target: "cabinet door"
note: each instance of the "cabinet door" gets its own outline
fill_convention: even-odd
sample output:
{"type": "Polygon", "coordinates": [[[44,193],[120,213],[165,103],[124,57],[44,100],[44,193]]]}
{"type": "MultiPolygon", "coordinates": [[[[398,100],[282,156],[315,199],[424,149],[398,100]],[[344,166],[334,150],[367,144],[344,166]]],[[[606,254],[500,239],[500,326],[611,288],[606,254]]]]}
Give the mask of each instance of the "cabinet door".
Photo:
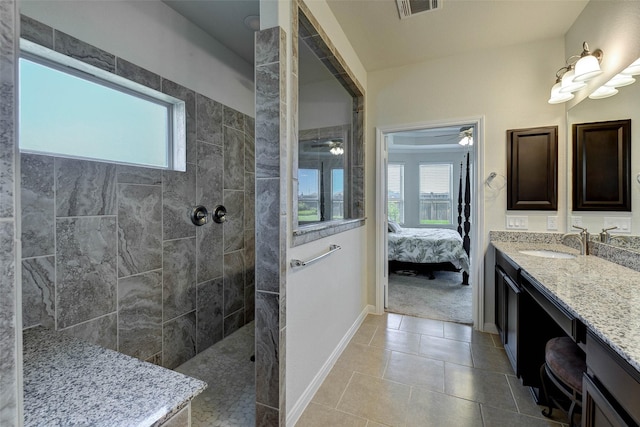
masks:
{"type": "Polygon", "coordinates": [[[583,421],[582,425],[586,427],[625,427],[631,425],[624,421],[614,407],[595,383],[586,374],[583,378],[583,410],[582,417],[583,421]]]}
{"type": "Polygon", "coordinates": [[[500,337],[503,344],[505,343],[505,332],[504,325],[505,311],[504,288],[504,278],[506,275],[504,271],[499,266],[495,266],[495,290],[496,294],[495,303],[495,312],[496,326],[499,332],[500,337]]]}
{"type": "Polygon", "coordinates": [[[516,376],[520,376],[518,360],[519,354],[518,350],[519,324],[519,306],[520,290],[516,283],[508,276],[504,274],[503,278],[504,298],[505,302],[504,325],[505,334],[504,343],[505,350],[515,372],[516,376]]]}

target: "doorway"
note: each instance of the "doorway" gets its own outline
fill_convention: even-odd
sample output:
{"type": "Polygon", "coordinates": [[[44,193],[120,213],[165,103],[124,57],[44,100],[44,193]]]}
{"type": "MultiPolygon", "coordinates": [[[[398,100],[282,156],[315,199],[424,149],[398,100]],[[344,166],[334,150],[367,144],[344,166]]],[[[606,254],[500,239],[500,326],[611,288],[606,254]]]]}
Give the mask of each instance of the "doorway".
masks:
{"type": "Polygon", "coordinates": [[[434,319],[479,325],[483,308],[483,290],[480,282],[482,265],[477,236],[482,236],[482,185],[478,185],[481,169],[482,118],[471,118],[447,122],[429,123],[381,128],[377,128],[377,230],[376,309],[379,314],[387,311],[434,319]]]}

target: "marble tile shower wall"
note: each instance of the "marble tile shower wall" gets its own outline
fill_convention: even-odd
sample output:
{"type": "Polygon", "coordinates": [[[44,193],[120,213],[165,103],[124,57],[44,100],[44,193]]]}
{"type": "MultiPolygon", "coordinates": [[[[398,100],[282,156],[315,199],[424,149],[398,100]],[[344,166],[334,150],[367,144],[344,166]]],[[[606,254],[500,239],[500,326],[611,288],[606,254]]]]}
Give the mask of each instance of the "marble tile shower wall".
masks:
{"type": "Polygon", "coordinates": [[[174,368],[254,319],[254,208],[255,204],[254,119],[193,91],[28,18],[22,17],[23,37],[184,100],[187,113],[187,172],[168,171],[30,154],[22,154],[22,222],[23,322],[25,328],[39,325],[54,328],[136,357],[174,368]],[[202,227],[195,227],[188,218],[191,207],[201,204],[211,210],[218,204],[226,205],[228,221],[221,225],[211,221],[202,227]]]}

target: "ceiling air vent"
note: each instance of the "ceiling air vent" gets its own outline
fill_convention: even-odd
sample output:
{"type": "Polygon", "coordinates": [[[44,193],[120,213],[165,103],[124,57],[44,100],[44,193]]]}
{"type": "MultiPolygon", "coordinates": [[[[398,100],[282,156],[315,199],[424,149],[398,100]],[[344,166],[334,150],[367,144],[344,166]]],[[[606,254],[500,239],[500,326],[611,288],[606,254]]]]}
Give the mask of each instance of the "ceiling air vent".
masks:
{"type": "Polygon", "coordinates": [[[398,8],[400,19],[405,19],[418,14],[434,10],[440,9],[442,6],[442,0],[396,0],[398,8]]]}

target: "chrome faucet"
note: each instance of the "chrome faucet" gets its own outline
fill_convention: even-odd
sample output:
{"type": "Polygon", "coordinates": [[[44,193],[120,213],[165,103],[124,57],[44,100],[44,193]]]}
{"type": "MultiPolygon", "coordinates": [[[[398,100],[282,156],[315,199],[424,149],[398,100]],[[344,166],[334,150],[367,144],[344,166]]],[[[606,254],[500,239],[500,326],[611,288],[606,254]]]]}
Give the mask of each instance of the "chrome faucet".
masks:
{"type": "Polygon", "coordinates": [[[570,237],[578,239],[580,243],[580,255],[589,255],[589,247],[588,249],[589,235],[587,229],[579,226],[573,225],[573,227],[581,230],[580,233],[567,233],[563,235],[561,239],[564,241],[564,239],[570,237]]]}
{"type": "Polygon", "coordinates": [[[608,228],[603,228],[601,233],[600,234],[600,242],[605,243],[610,243],[612,237],[609,231],[618,228],[617,226],[613,226],[608,228]]]}

